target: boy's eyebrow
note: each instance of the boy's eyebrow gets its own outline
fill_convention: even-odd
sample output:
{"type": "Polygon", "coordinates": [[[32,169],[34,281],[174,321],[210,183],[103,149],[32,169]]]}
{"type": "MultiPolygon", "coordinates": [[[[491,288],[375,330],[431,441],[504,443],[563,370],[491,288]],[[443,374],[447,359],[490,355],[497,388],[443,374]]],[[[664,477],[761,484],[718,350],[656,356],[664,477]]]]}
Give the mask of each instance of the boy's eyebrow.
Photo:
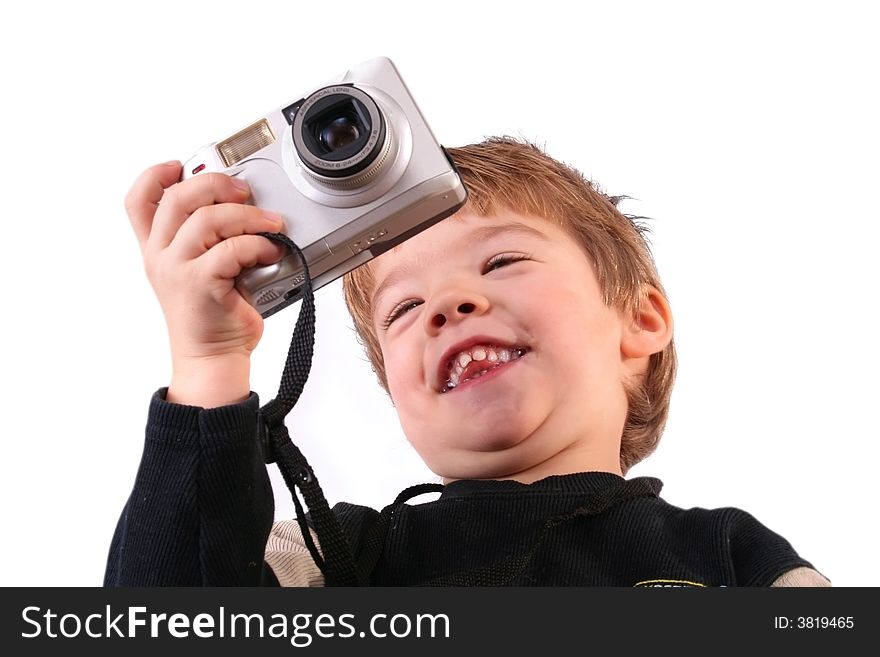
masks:
{"type": "MultiPolygon", "coordinates": [[[[506,224],[481,226],[470,231],[466,236],[468,242],[475,242],[487,241],[500,235],[511,234],[517,234],[542,240],[546,242],[550,241],[549,236],[533,227],[517,222],[510,222],[506,224]]],[[[411,274],[412,264],[406,263],[392,270],[375,289],[372,296],[371,305],[375,308],[375,303],[386,290],[411,274]]]]}

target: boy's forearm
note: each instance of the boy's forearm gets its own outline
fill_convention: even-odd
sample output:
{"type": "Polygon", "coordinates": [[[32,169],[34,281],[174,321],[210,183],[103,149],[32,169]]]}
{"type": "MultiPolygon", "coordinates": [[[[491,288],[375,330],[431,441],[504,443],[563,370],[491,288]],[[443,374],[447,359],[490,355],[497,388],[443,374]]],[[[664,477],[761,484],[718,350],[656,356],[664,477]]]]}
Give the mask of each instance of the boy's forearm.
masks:
{"type": "Polygon", "coordinates": [[[171,382],[165,399],[173,403],[206,408],[211,408],[240,403],[246,401],[250,393],[250,356],[233,354],[221,357],[181,359],[175,361],[171,382]]]}
{"type": "Polygon", "coordinates": [[[274,515],[274,502],[270,483],[256,435],[256,417],[260,400],[252,394],[245,403],[211,410],[167,403],[167,396],[160,390],[151,401],[144,452],[133,489],[114,534],[104,580],[105,586],[198,586],[258,585],[262,582],[264,550],[274,515]]]}

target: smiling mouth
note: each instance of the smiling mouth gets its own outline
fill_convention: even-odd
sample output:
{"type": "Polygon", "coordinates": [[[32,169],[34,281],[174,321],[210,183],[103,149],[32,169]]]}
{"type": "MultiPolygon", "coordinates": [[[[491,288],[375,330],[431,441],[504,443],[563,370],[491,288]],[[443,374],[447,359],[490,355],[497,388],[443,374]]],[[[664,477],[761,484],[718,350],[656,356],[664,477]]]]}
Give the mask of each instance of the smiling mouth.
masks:
{"type": "Polygon", "coordinates": [[[456,354],[449,362],[447,366],[448,374],[446,382],[440,390],[441,394],[448,392],[468,382],[482,377],[495,370],[519,359],[531,350],[526,347],[498,347],[487,345],[479,345],[456,354]]]}

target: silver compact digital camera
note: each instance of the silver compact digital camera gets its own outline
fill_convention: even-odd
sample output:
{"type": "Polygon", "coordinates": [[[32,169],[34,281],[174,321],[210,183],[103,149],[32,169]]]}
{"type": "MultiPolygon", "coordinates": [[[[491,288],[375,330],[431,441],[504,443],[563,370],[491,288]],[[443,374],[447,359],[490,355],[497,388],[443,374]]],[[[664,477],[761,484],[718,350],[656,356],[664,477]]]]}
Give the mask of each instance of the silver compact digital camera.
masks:
{"type": "MultiPolygon", "coordinates": [[[[459,210],[468,196],[448,152],[439,145],[390,59],[376,58],[272,111],[223,140],[206,145],[184,164],[183,179],[207,172],[220,172],[246,180],[252,190],[252,204],[283,214],[286,234],[303,252],[315,290],[459,210]]],[[[250,268],[236,278],[236,288],[265,318],[300,299],[305,273],[297,255],[291,253],[275,264],[250,268]]]]}

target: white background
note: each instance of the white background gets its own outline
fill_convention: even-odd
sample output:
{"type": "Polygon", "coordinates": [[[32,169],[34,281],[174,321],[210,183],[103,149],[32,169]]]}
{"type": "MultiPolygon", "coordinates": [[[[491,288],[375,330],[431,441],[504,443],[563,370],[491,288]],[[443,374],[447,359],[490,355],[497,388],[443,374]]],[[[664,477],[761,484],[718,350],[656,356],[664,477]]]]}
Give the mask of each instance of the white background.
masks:
{"type": "MultiPolygon", "coordinates": [[[[880,103],[877,98],[878,23],[868,2],[605,3],[349,2],[213,2],[93,3],[22,2],[4,10],[0,39],[2,70],[2,341],[2,585],[100,585],[110,538],[138,467],[149,397],[169,379],[168,345],[162,315],[146,278],[122,202],[137,173],[152,163],[183,158],[363,60],[384,54],[394,60],[440,142],[457,146],[495,134],[519,135],[543,144],[550,154],[581,169],[610,193],[631,195],[623,211],[650,217],[654,252],[675,313],[680,367],[668,428],[657,453],[631,472],[662,478],[666,500],[681,506],[739,506],[784,536],[838,586],[876,586],[878,429],[877,194],[880,103]]],[[[312,377],[288,424],[319,476],[330,504],[343,499],[381,507],[406,485],[432,479],[402,436],[392,406],[379,388],[355,339],[336,283],[317,292],[318,340],[312,377]]],[[[268,319],[263,341],[254,356],[252,386],[266,402],[275,395],[297,306],[268,319]]],[[[292,504],[279,476],[275,478],[278,517],[291,517],[292,504]]]]}

